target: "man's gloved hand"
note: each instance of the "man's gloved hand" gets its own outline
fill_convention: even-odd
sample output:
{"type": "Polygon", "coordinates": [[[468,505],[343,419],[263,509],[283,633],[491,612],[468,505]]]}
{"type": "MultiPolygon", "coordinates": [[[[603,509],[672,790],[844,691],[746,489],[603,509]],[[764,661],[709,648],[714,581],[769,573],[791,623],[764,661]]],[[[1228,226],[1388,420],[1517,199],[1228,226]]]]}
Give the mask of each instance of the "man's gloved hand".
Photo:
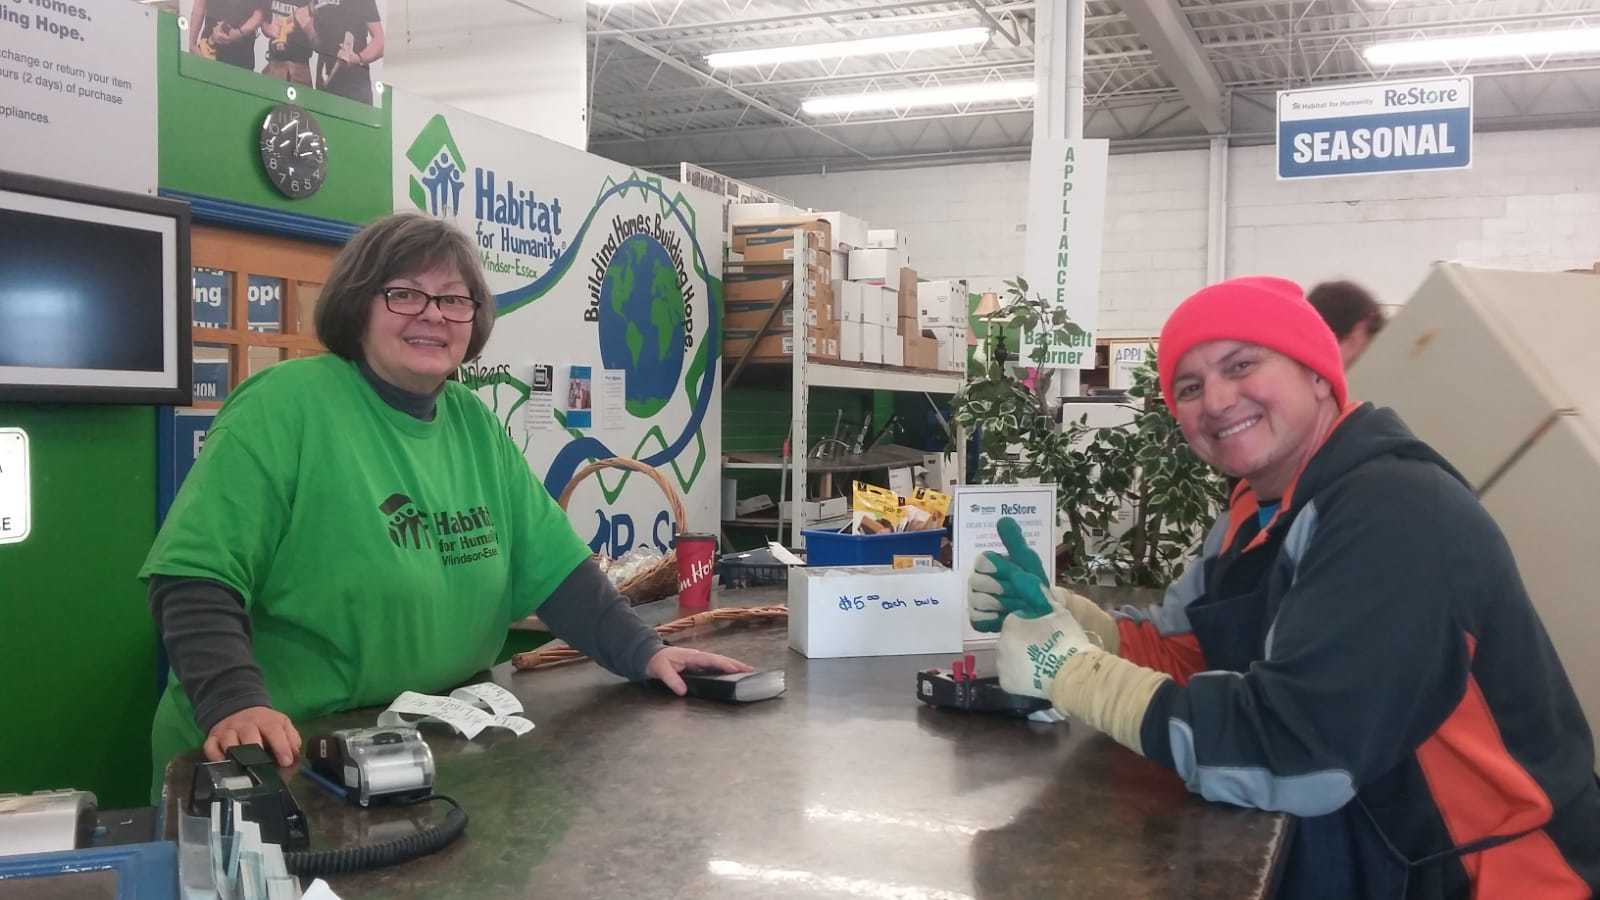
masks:
{"type": "Polygon", "coordinates": [[[1053,700],[1052,690],[1067,661],[1085,650],[1095,649],[1087,634],[1071,614],[1063,610],[1053,610],[1045,616],[1028,617],[1020,613],[1003,617],[996,654],[1000,685],[1006,692],[1053,700]]]}
{"type": "Polygon", "coordinates": [[[969,617],[976,630],[991,633],[999,631],[1009,612],[1026,618],[1037,618],[1058,610],[1068,611],[1107,652],[1117,654],[1120,642],[1116,620],[1087,598],[1060,587],[1050,586],[1039,556],[1028,546],[1019,526],[1012,517],[1002,517],[997,524],[997,531],[1006,549],[1004,554],[986,550],[975,563],[974,573],[969,580],[969,617]]]}
{"type": "Polygon", "coordinates": [[[1165,674],[1140,666],[1095,647],[1083,627],[1064,609],[1039,617],[1005,615],[995,651],[1000,684],[1005,691],[1049,700],[1056,709],[1104,732],[1133,751],[1143,754],[1141,729],[1152,698],[1170,678],[1165,674]]]}

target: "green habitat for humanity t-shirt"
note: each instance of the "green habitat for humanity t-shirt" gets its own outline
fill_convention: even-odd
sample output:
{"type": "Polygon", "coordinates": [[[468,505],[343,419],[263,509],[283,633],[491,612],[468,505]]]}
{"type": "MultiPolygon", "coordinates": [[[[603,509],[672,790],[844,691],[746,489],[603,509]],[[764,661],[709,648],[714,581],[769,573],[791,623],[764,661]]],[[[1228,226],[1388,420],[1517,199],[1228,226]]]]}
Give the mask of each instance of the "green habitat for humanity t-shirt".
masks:
{"type": "MultiPolygon", "coordinates": [[[[431,692],[451,687],[494,662],[510,623],[532,613],[590,553],[494,416],[466,387],[450,382],[438,398],[436,418],[426,423],[392,408],[376,395],[354,364],[331,354],[279,364],[241,383],[220,411],[139,575],[203,577],[230,585],[244,598],[252,619],[254,652],[275,708],[298,722],[350,708],[386,704],[404,690],[431,692]]],[[[152,734],[156,785],[171,757],[204,743],[189,700],[173,676],[158,706],[152,734]]]]}

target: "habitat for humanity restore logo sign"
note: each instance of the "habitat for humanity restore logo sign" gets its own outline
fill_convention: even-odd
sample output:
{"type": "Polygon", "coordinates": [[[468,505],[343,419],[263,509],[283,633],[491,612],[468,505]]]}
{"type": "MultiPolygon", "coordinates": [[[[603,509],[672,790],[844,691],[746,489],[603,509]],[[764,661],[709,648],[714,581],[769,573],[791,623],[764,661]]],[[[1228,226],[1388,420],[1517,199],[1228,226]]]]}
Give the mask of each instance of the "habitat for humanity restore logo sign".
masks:
{"type": "MultiPolygon", "coordinates": [[[[720,348],[721,282],[709,268],[692,202],[669,181],[635,172],[617,173],[614,164],[568,148],[501,137],[493,167],[479,165],[490,150],[470,122],[456,121],[454,133],[444,114],[427,115],[405,153],[409,174],[403,187],[410,204],[423,213],[455,222],[475,238],[493,290],[499,324],[482,363],[463,367],[457,377],[480,395],[545,475],[546,488],[558,495],[578,468],[590,459],[626,457],[674,473],[678,490],[688,493],[706,468],[708,457],[702,427],[710,412],[720,348]],[[568,426],[559,405],[551,414],[567,440],[544,467],[545,449],[530,447],[534,434],[520,415],[531,390],[514,372],[504,348],[517,345],[518,365],[529,359],[584,359],[586,343],[606,369],[625,371],[624,407],[632,426],[600,433],[568,426]],[[556,302],[524,321],[515,313],[553,295],[556,302]],[[596,191],[588,208],[572,199],[584,190],[596,191]]],[[[597,475],[607,505],[616,502],[632,472],[597,475]]],[[[641,532],[654,534],[653,524],[642,524],[641,532]]],[[[671,527],[660,530],[670,542],[671,527]]]]}
{"type": "MultiPolygon", "coordinates": [[[[512,178],[501,180],[493,169],[475,166],[472,170],[471,208],[475,235],[484,268],[490,273],[535,278],[541,274],[528,260],[554,261],[569,248],[563,237],[562,208],[560,198],[542,199],[532,190],[518,188],[512,178]]],[[[413,141],[405,155],[414,169],[409,182],[409,197],[417,209],[439,218],[456,219],[461,217],[467,165],[443,115],[435,115],[413,141]]]]}

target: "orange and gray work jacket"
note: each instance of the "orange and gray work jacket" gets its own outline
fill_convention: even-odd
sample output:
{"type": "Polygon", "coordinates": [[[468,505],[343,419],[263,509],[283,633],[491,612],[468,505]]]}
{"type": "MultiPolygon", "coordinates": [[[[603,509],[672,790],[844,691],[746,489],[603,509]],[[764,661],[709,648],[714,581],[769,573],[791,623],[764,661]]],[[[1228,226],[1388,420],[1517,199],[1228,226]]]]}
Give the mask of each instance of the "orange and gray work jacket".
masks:
{"type": "Polygon", "coordinates": [[[1195,560],[1158,607],[1119,613],[1120,656],[1174,676],[1152,699],[1141,727],[1144,753],[1176,770],[1193,791],[1212,799],[1297,816],[1281,883],[1282,896],[1298,898],[1588,897],[1600,890],[1600,786],[1595,779],[1593,739],[1570,682],[1527,596],[1505,538],[1459,474],[1389,411],[1364,404],[1350,407],[1264,525],[1249,484],[1241,484],[1195,560]]]}

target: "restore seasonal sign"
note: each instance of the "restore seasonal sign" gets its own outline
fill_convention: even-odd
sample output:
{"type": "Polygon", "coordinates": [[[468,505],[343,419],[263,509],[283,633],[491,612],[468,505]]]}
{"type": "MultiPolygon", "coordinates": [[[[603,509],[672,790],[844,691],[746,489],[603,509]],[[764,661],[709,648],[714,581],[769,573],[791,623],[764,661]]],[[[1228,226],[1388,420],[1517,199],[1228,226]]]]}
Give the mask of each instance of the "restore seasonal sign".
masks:
{"type": "Polygon", "coordinates": [[[1277,177],[1283,179],[1394,172],[1469,168],[1471,160],[1472,122],[1472,78],[1453,77],[1279,92],[1277,115],[1277,177]]]}

